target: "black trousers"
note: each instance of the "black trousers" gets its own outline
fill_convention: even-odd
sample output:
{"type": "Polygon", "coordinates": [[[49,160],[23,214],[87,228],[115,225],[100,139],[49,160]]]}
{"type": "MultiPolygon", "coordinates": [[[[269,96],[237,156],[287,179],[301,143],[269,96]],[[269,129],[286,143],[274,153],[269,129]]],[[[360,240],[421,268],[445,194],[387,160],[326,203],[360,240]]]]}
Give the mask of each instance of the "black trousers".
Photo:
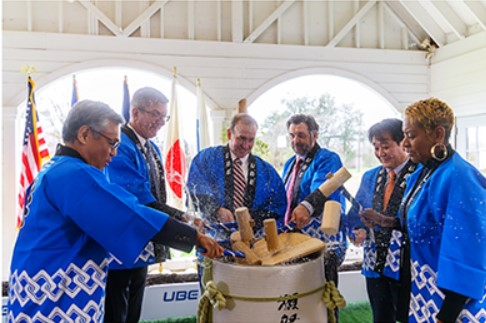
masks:
{"type": "Polygon", "coordinates": [[[376,323],[393,323],[397,321],[397,306],[399,294],[399,290],[400,290],[398,281],[382,276],[378,277],[380,278],[366,278],[366,287],[372,310],[374,321],[376,323]]]}
{"type": "Polygon", "coordinates": [[[138,322],[140,318],[146,278],[148,269],[147,267],[142,267],[138,268],[121,270],[108,270],[105,301],[105,310],[104,323],[134,323],[138,322]]]}

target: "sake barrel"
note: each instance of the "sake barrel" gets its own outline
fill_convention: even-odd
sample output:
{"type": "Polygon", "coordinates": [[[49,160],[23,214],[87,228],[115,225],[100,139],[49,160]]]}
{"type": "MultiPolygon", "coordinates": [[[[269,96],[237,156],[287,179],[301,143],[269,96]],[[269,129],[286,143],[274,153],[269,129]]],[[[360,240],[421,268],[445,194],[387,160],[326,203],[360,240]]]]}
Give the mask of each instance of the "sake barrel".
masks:
{"type": "Polygon", "coordinates": [[[327,322],[327,311],[322,300],[323,288],[325,283],[323,255],[319,256],[311,261],[295,264],[271,266],[252,266],[221,262],[216,260],[213,263],[213,279],[219,291],[226,295],[226,308],[221,310],[213,309],[213,323],[242,322],[262,323],[301,322],[327,322]],[[300,298],[288,298],[295,295],[300,298]]]}

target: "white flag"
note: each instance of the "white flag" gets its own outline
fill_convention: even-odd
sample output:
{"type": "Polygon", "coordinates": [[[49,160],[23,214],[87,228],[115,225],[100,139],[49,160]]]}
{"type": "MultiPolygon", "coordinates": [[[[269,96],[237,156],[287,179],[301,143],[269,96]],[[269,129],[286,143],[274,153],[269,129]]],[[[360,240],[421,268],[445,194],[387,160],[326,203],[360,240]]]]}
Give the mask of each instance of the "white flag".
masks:
{"type": "Polygon", "coordinates": [[[210,147],[210,142],[208,120],[204,94],[202,90],[201,84],[199,78],[197,81],[197,110],[196,124],[197,146],[197,150],[198,152],[205,148],[210,147]]]}

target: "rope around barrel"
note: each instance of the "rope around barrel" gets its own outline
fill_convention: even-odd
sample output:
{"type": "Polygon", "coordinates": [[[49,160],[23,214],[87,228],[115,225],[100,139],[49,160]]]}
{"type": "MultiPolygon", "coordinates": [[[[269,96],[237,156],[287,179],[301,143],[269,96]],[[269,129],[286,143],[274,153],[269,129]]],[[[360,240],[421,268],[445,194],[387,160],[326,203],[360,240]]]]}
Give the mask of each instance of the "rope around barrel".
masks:
{"type": "Polygon", "coordinates": [[[322,299],[327,309],[328,315],[328,323],[336,323],[336,319],[335,312],[336,307],[343,308],[346,306],[346,302],[344,298],[335,285],[334,281],[330,281],[325,284],[324,292],[322,296],[322,299]]]}
{"type": "Polygon", "coordinates": [[[210,305],[219,310],[226,308],[226,299],[233,299],[242,301],[261,302],[268,302],[283,301],[302,298],[318,292],[323,291],[322,299],[328,311],[328,323],[336,323],[336,318],[334,312],[335,307],[344,308],[346,304],[344,298],[336,287],[333,281],[327,282],[322,286],[307,292],[275,297],[250,297],[225,294],[218,290],[216,285],[212,280],[212,261],[205,258],[205,259],[202,265],[204,268],[202,280],[204,288],[204,292],[200,299],[198,306],[198,311],[197,315],[198,319],[198,323],[207,323],[212,321],[212,312],[210,309],[210,305]]]}

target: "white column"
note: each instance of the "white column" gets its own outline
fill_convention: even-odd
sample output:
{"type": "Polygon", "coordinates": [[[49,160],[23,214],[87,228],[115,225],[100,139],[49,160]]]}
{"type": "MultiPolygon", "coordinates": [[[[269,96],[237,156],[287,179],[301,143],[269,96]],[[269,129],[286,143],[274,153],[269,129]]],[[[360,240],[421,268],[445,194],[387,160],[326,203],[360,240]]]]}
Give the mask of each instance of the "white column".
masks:
{"type": "Polygon", "coordinates": [[[213,145],[218,145],[222,144],[221,137],[223,133],[223,128],[224,130],[229,126],[225,124],[226,114],[227,113],[223,110],[210,110],[209,112],[209,116],[211,120],[213,126],[212,129],[212,134],[209,135],[212,137],[213,141],[212,140],[213,145]]]}
{"type": "Polygon", "coordinates": [[[2,110],[3,117],[2,122],[3,129],[0,140],[3,144],[2,149],[2,155],[3,157],[1,169],[3,182],[2,185],[2,197],[1,201],[2,219],[2,255],[1,259],[2,275],[2,281],[8,280],[11,259],[13,247],[17,235],[16,222],[17,190],[17,182],[19,179],[18,169],[16,161],[20,149],[15,147],[21,144],[21,138],[19,138],[16,126],[17,107],[3,107],[2,110]]]}

